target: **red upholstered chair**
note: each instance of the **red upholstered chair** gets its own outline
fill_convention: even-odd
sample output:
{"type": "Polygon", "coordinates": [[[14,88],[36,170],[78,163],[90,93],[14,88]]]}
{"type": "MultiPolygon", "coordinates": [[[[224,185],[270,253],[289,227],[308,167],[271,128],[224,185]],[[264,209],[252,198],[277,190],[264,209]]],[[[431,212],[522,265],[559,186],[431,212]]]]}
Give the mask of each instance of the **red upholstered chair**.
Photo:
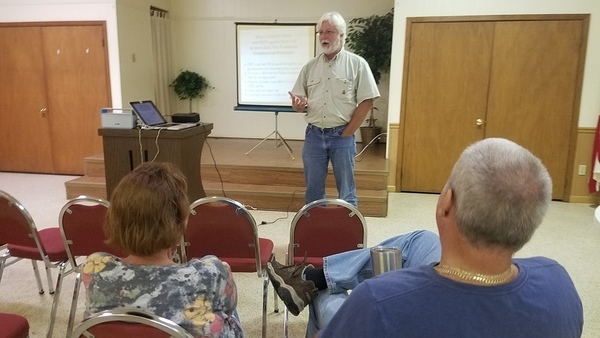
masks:
{"type": "MultiPolygon", "coordinates": [[[[50,294],[54,294],[54,288],[52,284],[51,268],[59,268],[63,270],[68,261],[68,257],[61,236],[60,231],[58,227],[48,228],[38,231],[34,222],[28,211],[13,197],[4,191],[0,191],[0,243],[6,243],[6,249],[0,255],[0,282],[5,268],[19,260],[23,259],[27,259],[31,260],[40,294],[44,293],[36,261],[42,261],[46,270],[48,286],[50,294]]],[[[52,316],[48,334],[51,335],[51,329],[53,325],[53,318],[52,316]]]]}
{"type": "Polygon", "coordinates": [[[117,309],[100,312],[92,315],[81,323],[73,330],[72,334],[67,336],[73,338],[101,337],[120,338],[140,337],[149,338],[193,338],[193,336],[179,325],[168,319],[157,316],[153,314],[135,309],[117,309]]]}
{"type": "Polygon", "coordinates": [[[4,313],[0,313],[0,338],[25,338],[29,336],[29,324],[26,318],[22,316],[15,314],[4,313]]]}
{"type": "MultiPolygon", "coordinates": [[[[208,255],[214,255],[229,264],[233,272],[256,272],[263,281],[263,311],[262,336],[266,338],[266,323],[267,299],[269,279],[265,271],[266,265],[274,256],[274,245],[271,240],[258,237],[258,229],[254,218],[242,204],[232,199],[221,197],[206,197],[195,201],[191,205],[190,215],[181,248],[183,262],[187,261],[190,257],[199,258],[208,255]]],[[[278,312],[277,297],[274,296],[275,312],[278,312]]]]}
{"type": "MultiPolygon", "coordinates": [[[[363,248],[367,242],[367,233],[366,222],[363,216],[355,206],[341,199],[321,199],[307,204],[298,211],[292,220],[290,228],[290,238],[286,260],[289,265],[303,262],[318,267],[323,267],[323,257],[342,252],[363,248]]],[[[284,336],[288,337],[288,313],[286,308],[284,318],[284,336]]]]}
{"type": "MultiPolygon", "coordinates": [[[[68,258],[70,268],[66,270],[64,266],[60,271],[57,282],[57,286],[54,300],[52,305],[51,318],[52,316],[51,325],[53,325],[58,306],[62,283],[62,278],[72,273],[76,273],[76,278],[67,329],[67,337],[71,333],[73,328],[79,292],[81,284],[81,268],[84,263],[83,259],[78,262],[78,258],[82,258],[90,255],[96,252],[107,252],[120,257],[124,257],[123,253],[116,249],[107,245],[103,229],[103,225],[109,205],[108,201],[99,198],[86,196],[80,196],[70,200],[62,207],[59,213],[59,225],[61,236],[68,258]]],[[[51,326],[50,331],[54,328],[51,326]]]]}
{"type": "Polygon", "coordinates": [[[333,254],[356,249],[363,248],[367,240],[366,221],[358,209],[346,201],[339,199],[322,199],[307,204],[298,211],[292,220],[290,228],[290,244],[288,248],[287,264],[301,263],[306,258],[306,264],[311,264],[317,267],[322,267],[323,263],[322,258],[333,254]]]}

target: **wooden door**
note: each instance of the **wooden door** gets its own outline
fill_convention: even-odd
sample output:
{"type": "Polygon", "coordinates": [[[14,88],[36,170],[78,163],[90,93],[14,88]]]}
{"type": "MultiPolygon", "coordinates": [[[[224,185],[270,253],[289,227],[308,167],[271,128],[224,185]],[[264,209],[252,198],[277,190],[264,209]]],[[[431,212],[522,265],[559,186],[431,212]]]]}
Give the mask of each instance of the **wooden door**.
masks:
{"type": "Polygon", "coordinates": [[[553,198],[560,199],[567,194],[566,187],[570,175],[569,151],[575,141],[571,136],[571,132],[576,128],[578,114],[574,111],[583,29],[581,21],[521,21],[496,23],[492,72],[490,85],[488,111],[485,132],[485,137],[503,137],[519,143],[541,159],[548,170],[553,181],[553,198]]]}
{"type": "Polygon", "coordinates": [[[47,106],[43,58],[41,50],[42,42],[41,27],[0,27],[0,166],[0,171],[21,171],[25,168],[32,172],[53,172],[52,159],[53,154],[50,141],[50,132],[47,113],[41,110],[47,106]]]}
{"type": "Polygon", "coordinates": [[[83,22],[78,23],[8,24],[0,26],[0,45],[2,53],[0,68],[2,79],[0,83],[0,130],[2,137],[0,141],[0,170],[9,171],[83,175],[83,157],[102,153],[102,141],[97,131],[100,126],[100,108],[110,106],[110,90],[104,22],[83,22]]]}
{"type": "Polygon", "coordinates": [[[397,175],[401,191],[440,192],[451,169],[461,151],[469,144],[483,138],[494,137],[508,138],[530,149],[547,167],[554,182],[553,199],[567,199],[575,142],[587,31],[588,16],[553,16],[492,17],[460,19],[455,22],[436,22],[434,18],[410,24],[407,33],[410,37],[405,68],[403,110],[401,114],[401,135],[398,148],[399,169],[397,175]],[[447,98],[443,92],[454,86],[464,89],[459,92],[452,92],[455,97],[447,98]],[[430,60],[422,62],[432,55],[445,61],[430,60]],[[447,63],[446,67],[439,67],[438,63],[447,63]],[[462,108],[450,110],[449,106],[462,108]],[[432,26],[426,29],[420,26],[432,26]]]}
{"type": "Polygon", "coordinates": [[[102,140],[97,131],[101,126],[100,117],[100,109],[109,105],[109,94],[107,59],[103,25],[68,25],[60,26],[43,27],[43,49],[45,65],[48,101],[48,114],[50,123],[54,171],[63,174],[81,174],[83,170],[83,161],[85,157],[102,153],[102,140]]]}
{"type": "Polygon", "coordinates": [[[428,192],[440,192],[454,163],[464,148],[475,140],[483,138],[484,133],[483,126],[478,126],[476,120],[485,118],[490,67],[493,25],[489,23],[417,23],[411,27],[408,78],[408,86],[406,96],[406,113],[404,117],[404,143],[399,146],[403,150],[401,191],[428,192]]]}

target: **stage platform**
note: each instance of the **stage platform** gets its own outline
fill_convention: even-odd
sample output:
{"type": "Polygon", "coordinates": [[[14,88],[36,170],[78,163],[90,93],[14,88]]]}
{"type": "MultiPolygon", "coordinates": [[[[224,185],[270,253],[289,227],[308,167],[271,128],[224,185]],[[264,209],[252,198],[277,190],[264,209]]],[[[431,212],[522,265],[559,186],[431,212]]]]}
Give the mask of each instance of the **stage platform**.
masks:
{"type": "MultiPolygon", "coordinates": [[[[225,196],[239,201],[249,207],[265,210],[297,212],[304,204],[304,179],[302,157],[303,141],[287,141],[291,151],[291,156],[284,144],[273,139],[267,140],[255,148],[261,140],[256,139],[216,138],[208,137],[204,147],[201,159],[201,170],[202,184],[207,195],[225,196]]],[[[377,144],[369,146],[356,160],[355,173],[359,203],[359,210],[366,216],[385,217],[387,213],[387,182],[389,171],[388,160],[385,159],[385,144],[377,144]]],[[[106,191],[104,179],[104,164],[102,154],[84,159],[85,176],[66,183],[67,197],[71,198],[84,194],[106,198],[106,191]]],[[[327,197],[336,198],[337,194],[331,168],[327,180],[327,197]]],[[[357,152],[362,151],[362,143],[357,143],[357,152]]]]}

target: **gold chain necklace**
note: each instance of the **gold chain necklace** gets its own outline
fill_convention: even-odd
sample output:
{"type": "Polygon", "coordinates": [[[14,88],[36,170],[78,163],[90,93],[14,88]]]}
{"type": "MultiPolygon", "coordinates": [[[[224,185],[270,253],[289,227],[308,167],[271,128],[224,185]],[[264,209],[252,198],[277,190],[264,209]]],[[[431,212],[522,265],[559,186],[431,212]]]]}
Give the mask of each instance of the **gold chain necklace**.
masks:
{"type": "Polygon", "coordinates": [[[433,267],[438,273],[455,276],[462,280],[478,282],[487,285],[493,285],[505,283],[513,277],[513,272],[512,265],[505,271],[499,274],[493,275],[489,275],[471,272],[441,264],[439,264],[433,267]]]}

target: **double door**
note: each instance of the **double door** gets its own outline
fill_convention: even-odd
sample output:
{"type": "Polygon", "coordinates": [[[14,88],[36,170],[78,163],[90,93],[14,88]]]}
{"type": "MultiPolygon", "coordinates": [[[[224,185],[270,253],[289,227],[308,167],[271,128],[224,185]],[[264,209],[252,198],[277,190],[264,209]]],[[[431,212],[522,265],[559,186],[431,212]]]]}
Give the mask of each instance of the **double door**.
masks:
{"type": "Polygon", "coordinates": [[[553,180],[553,199],[566,199],[575,142],[587,31],[587,16],[543,16],[534,18],[524,17],[501,20],[497,17],[478,21],[461,20],[447,22],[428,19],[409,23],[407,56],[408,60],[405,70],[401,137],[398,146],[400,163],[398,177],[401,191],[428,192],[440,192],[454,164],[465,147],[478,140],[493,137],[507,138],[524,146],[542,160],[553,180]]]}
{"type": "Polygon", "coordinates": [[[102,139],[96,134],[100,124],[100,108],[110,106],[110,88],[108,70],[105,22],[87,22],[82,23],[13,24],[0,24],[0,73],[2,78],[0,85],[0,171],[67,174],[83,174],[83,157],[102,153],[102,139]]]}

